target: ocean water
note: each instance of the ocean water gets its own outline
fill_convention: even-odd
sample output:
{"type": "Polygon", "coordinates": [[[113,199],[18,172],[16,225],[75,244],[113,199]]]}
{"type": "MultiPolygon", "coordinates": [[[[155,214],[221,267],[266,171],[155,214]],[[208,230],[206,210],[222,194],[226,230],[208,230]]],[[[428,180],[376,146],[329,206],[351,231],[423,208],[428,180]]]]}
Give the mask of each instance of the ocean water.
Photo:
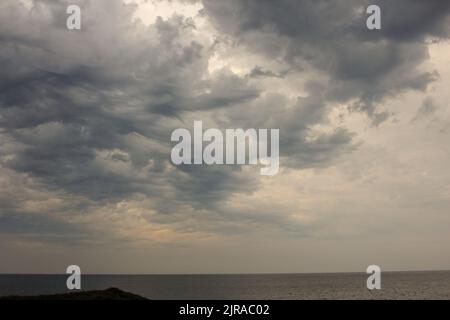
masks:
{"type": "MultiPolygon", "coordinates": [[[[221,299],[254,299],[258,300],[275,299],[417,299],[450,299],[450,271],[437,271],[433,272],[383,272],[382,277],[382,290],[367,291],[366,284],[367,275],[363,273],[307,274],[269,274],[247,275],[82,275],[82,290],[88,290],[115,287],[155,300],[163,300],[172,299],[176,300],[221,299]]],[[[66,275],[0,275],[0,296],[11,295],[29,295],[46,294],[66,292],[66,275]]]]}

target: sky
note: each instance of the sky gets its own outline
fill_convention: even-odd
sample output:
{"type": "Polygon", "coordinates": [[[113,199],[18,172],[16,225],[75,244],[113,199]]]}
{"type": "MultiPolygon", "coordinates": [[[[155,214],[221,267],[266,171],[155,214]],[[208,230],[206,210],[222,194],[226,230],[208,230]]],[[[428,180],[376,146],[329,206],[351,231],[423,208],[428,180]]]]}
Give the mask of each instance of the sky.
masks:
{"type": "Polygon", "coordinates": [[[83,273],[233,273],[364,272],[369,265],[379,265],[382,270],[450,270],[450,169],[450,107],[450,2],[445,0],[335,0],[259,0],[50,0],[1,0],[0,13],[0,273],[64,273],[69,264],[79,265],[83,273]],[[171,161],[171,132],[177,128],[190,128],[199,119],[205,128],[280,128],[280,171],[274,176],[260,176],[258,167],[235,165],[174,165],[171,161]],[[79,4],[82,14],[82,30],[66,29],[67,5],[79,4]],[[366,8],[372,3],[381,7],[382,30],[368,30],[366,8]]]}

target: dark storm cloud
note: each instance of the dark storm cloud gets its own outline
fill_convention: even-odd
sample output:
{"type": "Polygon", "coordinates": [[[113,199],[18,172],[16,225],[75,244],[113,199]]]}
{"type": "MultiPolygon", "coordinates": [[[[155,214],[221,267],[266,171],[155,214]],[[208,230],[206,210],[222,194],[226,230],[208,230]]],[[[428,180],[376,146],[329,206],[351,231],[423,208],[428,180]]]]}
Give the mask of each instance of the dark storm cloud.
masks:
{"type": "Polygon", "coordinates": [[[176,201],[187,202],[191,202],[195,208],[204,209],[202,208],[215,209],[216,203],[223,199],[224,196],[236,191],[250,193],[257,189],[258,183],[257,176],[253,173],[246,173],[241,171],[239,167],[231,166],[216,167],[194,166],[188,166],[184,165],[179,168],[186,174],[184,175],[177,175],[177,179],[176,183],[180,186],[176,191],[176,201]]]}
{"type": "Polygon", "coordinates": [[[205,12],[221,30],[237,38],[245,45],[259,52],[265,52],[269,56],[282,58],[294,68],[300,68],[307,64],[331,77],[325,95],[332,101],[348,102],[356,98],[355,108],[366,112],[375,118],[375,123],[381,119],[375,106],[386,97],[392,96],[404,90],[425,90],[428,84],[436,79],[436,74],[433,70],[423,71],[419,69],[420,64],[429,57],[425,41],[428,36],[434,39],[449,38],[449,24],[450,2],[443,0],[422,1],[414,0],[390,1],[352,1],[344,0],[332,1],[292,0],[270,1],[226,1],[204,0],[205,12]],[[369,31],[366,27],[366,16],[365,9],[370,4],[378,4],[382,11],[382,31],[369,31]],[[279,36],[274,40],[272,34],[279,36]]]}
{"type": "Polygon", "coordinates": [[[4,132],[17,146],[12,153],[3,150],[3,165],[18,172],[26,173],[41,182],[48,190],[86,197],[96,201],[119,201],[137,193],[154,198],[161,213],[176,211],[181,203],[191,203],[197,206],[210,206],[230,193],[251,190],[253,185],[231,167],[214,170],[196,170],[192,168],[174,168],[170,163],[170,133],[174,128],[187,125],[182,119],[185,112],[205,111],[237,105],[258,97],[258,91],[249,85],[247,79],[239,77],[227,70],[220,70],[203,80],[210,52],[190,32],[195,29],[191,21],[176,16],[166,20],[159,18],[149,27],[131,21],[134,5],[123,5],[121,1],[81,1],[85,28],[78,33],[65,30],[65,9],[69,1],[46,1],[36,0],[31,13],[19,2],[11,1],[3,4],[0,34],[1,47],[0,53],[5,69],[0,80],[0,124],[4,132]],[[133,147],[129,139],[140,140],[133,147]],[[167,189],[174,195],[167,195],[167,189]]]}
{"type": "Polygon", "coordinates": [[[313,130],[315,125],[328,123],[327,116],[330,110],[323,93],[324,89],[321,84],[311,82],[304,85],[309,95],[305,97],[299,97],[293,101],[280,94],[266,94],[244,108],[237,107],[227,112],[225,120],[223,114],[219,120],[234,124],[238,127],[249,128],[280,128],[280,144],[281,166],[291,168],[313,168],[326,167],[340,155],[351,150],[356,147],[353,141],[354,134],[345,128],[337,127],[327,132],[313,130]]]}
{"type": "MultiPolygon", "coordinates": [[[[132,19],[136,5],[124,5],[120,0],[78,1],[83,11],[83,29],[79,32],[65,30],[66,7],[71,1],[35,0],[30,12],[19,1],[7,0],[0,5],[0,124],[2,137],[10,147],[0,149],[1,165],[20,174],[29,175],[48,191],[92,200],[98,205],[121,201],[137,194],[150,198],[162,221],[170,221],[170,214],[181,214],[186,221],[191,213],[183,211],[186,206],[201,210],[217,210],[221,201],[236,193],[252,193],[260,185],[259,176],[236,167],[174,166],[170,164],[170,132],[177,127],[191,128],[193,117],[212,119],[223,128],[280,128],[282,166],[297,168],[315,168],[330,165],[339,155],[352,149],[353,134],[344,128],[334,128],[327,132],[314,132],[314,126],[326,123],[330,102],[357,100],[352,107],[366,111],[379,123],[386,119],[387,113],[376,110],[375,105],[386,97],[407,89],[423,90],[437,75],[431,71],[421,71],[416,67],[427,58],[426,36],[447,37],[444,20],[447,16],[448,6],[438,1],[424,7],[413,1],[398,1],[406,5],[411,4],[415,10],[404,12],[400,4],[382,1],[384,30],[370,34],[365,28],[364,14],[354,11],[362,6],[360,1],[204,1],[204,14],[214,22],[219,31],[238,38],[238,43],[271,58],[282,58],[294,71],[305,70],[305,64],[330,77],[329,83],[308,82],[305,88],[306,96],[291,100],[280,94],[267,93],[252,82],[263,78],[284,79],[289,70],[278,73],[257,65],[247,76],[240,76],[225,68],[209,74],[208,66],[215,49],[207,38],[197,34],[193,20],[176,16],[166,19],[158,18],[150,27],[132,19]],[[426,19],[413,28],[413,21],[422,19],[421,11],[426,19]]],[[[24,223],[32,231],[39,216],[24,215],[16,220],[5,214],[2,220],[13,229],[24,223]]],[[[245,219],[272,222],[277,219],[268,214],[260,216],[250,215],[245,219]]],[[[4,208],[14,206],[12,202],[0,196],[4,208]]],[[[27,200],[8,193],[19,202],[27,200]]],[[[54,228],[65,228],[55,221],[54,228]]],[[[289,221],[276,220],[286,226],[289,221]]]]}
{"type": "Polygon", "coordinates": [[[421,41],[426,36],[431,36],[439,38],[448,38],[450,30],[449,25],[449,21],[450,3],[445,0],[432,0],[428,1],[414,0],[402,0],[398,1],[380,0],[369,2],[372,4],[377,4],[383,9],[383,26],[382,33],[383,37],[389,38],[401,41],[421,41]]]}

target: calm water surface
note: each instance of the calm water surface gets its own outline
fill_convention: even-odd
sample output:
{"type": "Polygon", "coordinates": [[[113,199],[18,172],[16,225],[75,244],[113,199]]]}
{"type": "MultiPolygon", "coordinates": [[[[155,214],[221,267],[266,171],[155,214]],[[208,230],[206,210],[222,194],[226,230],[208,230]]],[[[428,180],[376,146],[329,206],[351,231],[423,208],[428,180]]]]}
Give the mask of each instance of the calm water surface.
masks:
{"type": "MultiPolygon", "coordinates": [[[[438,271],[434,272],[386,272],[382,274],[382,291],[367,291],[366,286],[367,275],[362,273],[318,274],[279,274],[257,275],[82,275],[82,290],[103,289],[114,287],[153,299],[327,299],[450,299],[450,271],[438,271]]],[[[29,295],[59,293],[67,291],[65,287],[66,275],[0,275],[0,296],[9,295],[29,295]]]]}

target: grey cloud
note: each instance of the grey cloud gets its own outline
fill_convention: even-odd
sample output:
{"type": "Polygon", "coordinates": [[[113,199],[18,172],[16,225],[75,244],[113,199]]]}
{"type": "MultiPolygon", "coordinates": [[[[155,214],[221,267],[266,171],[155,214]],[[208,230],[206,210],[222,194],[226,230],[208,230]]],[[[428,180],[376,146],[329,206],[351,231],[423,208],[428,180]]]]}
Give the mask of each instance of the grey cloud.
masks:
{"type": "Polygon", "coordinates": [[[85,239],[88,235],[83,229],[73,224],[62,222],[42,214],[39,215],[35,214],[19,214],[16,213],[12,214],[4,214],[0,216],[0,233],[5,234],[15,234],[19,233],[21,236],[30,238],[41,239],[44,237],[51,241],[57,239],[58,237],[60,242],[62,238],[65,244],[75,240],[85,239]]]}
{"type": "Polygon", "coordinates": [[[377,105],[387,97],[393,96],[404,90],[425,90],[428,84],[436,79],[435,70],[423,71],[418,68],[428,57],[427,47],[425,43],[426,37],[432,37],[436,39],[448,39],[449,33],[448,21],[450,12],[450,4],[445,0],[421,1],[410,0],[398,1],[296,1],[292,0],[272,1],[226,1],[204,0],[205,11],[219,29],[237,38],[244,44],[258,52],[265,52],[270,58],[282,58],[294,68],[302,69],[305,65],[310,65],[320,72],[327,74],[330,78],[326,92],[327,98],[333,101],[349,102],[357,98],[357,107],[373,117],[377,112],[377,105]],[[365,8],[370,4],[379,4],[382,10],[382,28],[380,32],[367,30],[365,8]],[[278,38],[273,38],[274,33],[278,38]]]}
{"type": "Polygon", "coordinates": [[[423,118],[426,118],[436,113],[436,112],[439,108],[431,97],[427,96],[422,102],[422,103],[421,107],[417,110],[416,114],[412,120],[412,122],[417,121],[423,118]]]}
{"type": "Polygon", "coordinates": [[[422,105],[417,112],[425,116],[427,116],[434,113],[438,108],[435,103],[431,97],[428,97],[423,100],[422,105]]]}
{"type": "Polygon", "coordinates": [[[380,6],[383,13],[383,27],[381,32],[384,37],[391,38],[400,41],[407,41],[422,40],[426,36],[430,36],[447,39],[449,36],[450,29],[448,24],[449,20],[450,4],[448,1],[442,0],[421,1],[415,0],[404,0],[398,1],[379,0],[371,2],[380,6]]]}
{"type": "Polygon", "coordinates": [[[271,77],[280,78],[284,76],[284,73],[281,74],[277,74],[269,70],[265,70],[261,67],[259,66],[255,66],[247,76],[251,78],[267,77],[271,77]]]}
{"type": "MultiPolygon", "coordinates": [[[[166,19],[159,18],[148,27],[138,21],[132,22],[135,5],[123,5],[121,1],[80,1],[85,19],[82,32],[69,32],[64,28],[65,6],[70,2],[36,0],[30,13],[17,1],[5,1],[0,12],[0,58],[4,67],[0,79],[0,125],[4,139],[10,141],[14,148],[0,150],[0,164],[11,170],[29,175],[48,191],[83,198],[87,207],[93,201],[98,206],[142,195],[152,200],[157,218],[163,221],[190,219],[185,209],[214,212],[230,212],[220,206],[234,193],[250,194],[260,187],[259,176],[236,167],[174,166],[170,164],[170,132],[177,127],[190,127],[196,117],[210,121],[222,128],[280,128],[282,167],[300,169],[326,167],[342,154],[354,150],[354,134],[344,127],[333,127],[327,131],[315,131],[315,126],[328,123],[331,102],[354,102],[352,107],[369,113],[380,124],[389,114],[376,109],[375,105],[386,97],[408,89],[424,89],[437,75],[431,71],[421,72],[416,66],[427,59],[427,47],[422,40],[427,35],[445,37],[442,21],[447,5],[430,6],[428,16],[437,20],[407,34],[386,18],[386,30],[376,35],[361,28],[364,17],[353,10],[362,6],[358,1],[204,1],[204,14],[215,23],[219,30],[239,39],[238,44],[270,58],[281,58],[292,69],[277,73],[257,64],[245,77],[224,68],[210,74],[207,67],[215,49],[206,37],[198,36],[193,20],[177,16],[166,19]],[[315,72],[328,75],[329,81],[307,81],[305,97],[289,98],[281,94],[266,93],[257,83],[262,78],[285,81],[289,71],[302,72],[312,66],[315,72]]],[[[277,219],[269,211],[259,218],[249,212],[246,218],[266,224],[289,225],[289,220],[277,219]]],[[[208,219],[193,214],[194,219],[208,219]]]]}
{"type": "Polygon", "coordinates": [[[265,94],[244,109],[236,108],[227,113],[227,123],[234,123],[237,127],[250,128],[280,128],[280,146],[281,166],[289,168],[303,168],[324,167],[328,165],[343,153],[349,152],[356,147],[353,140],[354,134],[347,129],[342,127],[333,128],[330,132],[314,131],[315,125],[328,123],[327,116],[330,110],[326,100],[322,93],[323,87],[316,83],[307,83],[308,96],[296,98],[293,102],[280,94],[265,94]]]}
{"type": "Polygon", "coordinates": [[[51,192],[83,197],[100,205],[123,200],[135,194],[142,194],[153,199],[155,207],[162,214],[174,213],[187,204],[199,208],[213,208],[215,203],[233,193],[253,191],[257,183],[240,173],[240,169],[226,168],[215,169],[173,167],[170,163],[170,133],[174,128],[187,125],[182,116],[185,112],[206,111],[238,105],[256,98],[259,93],[248,81],[224,69],[204,78],[210,53],[192,33],[192,22],[177,15],[167,20],[159,19],[149,27],[131,21],[134,5],[124,6],[121,1],[81,1],[85,28],[79,33],[65,30],[65,8],[69,1],[48,1],[36,0],[30,13],[18,2],[10,1],[5,4],[1,14],[0,40],[2,44],[0,55],[7,66],[0,80],[0,124],[4,134],[15,146],[14,150],[1,150],[1,165],[17,172],[28,174],[51,192]]]}

